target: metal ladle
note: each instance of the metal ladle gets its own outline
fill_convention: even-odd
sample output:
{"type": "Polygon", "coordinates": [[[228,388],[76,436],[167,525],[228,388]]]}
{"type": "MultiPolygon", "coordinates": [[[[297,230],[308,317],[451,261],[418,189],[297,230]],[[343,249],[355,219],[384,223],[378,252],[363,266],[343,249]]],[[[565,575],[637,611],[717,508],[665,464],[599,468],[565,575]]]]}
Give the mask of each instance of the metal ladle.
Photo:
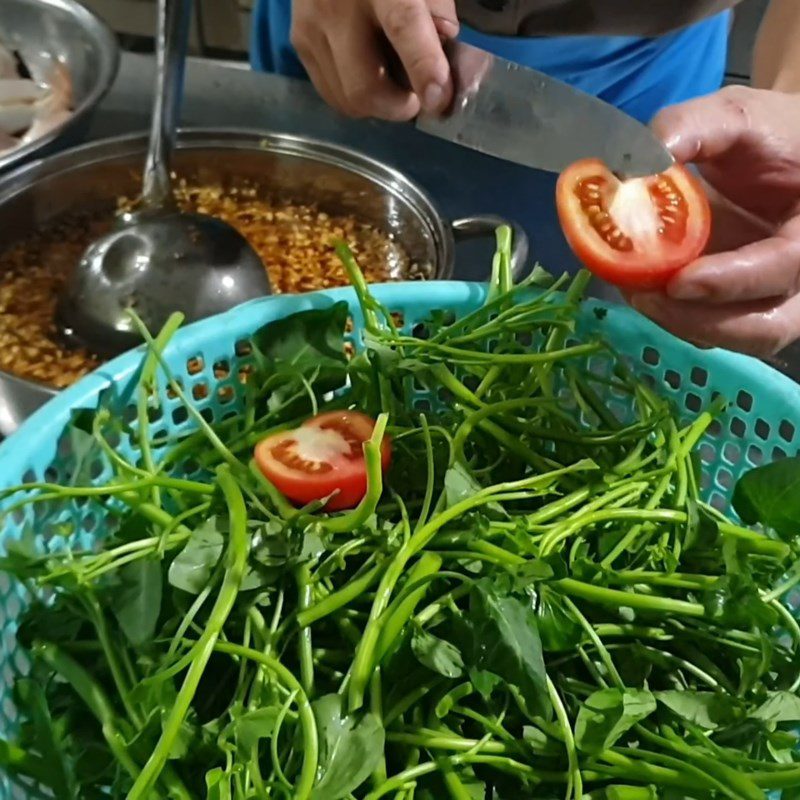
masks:
{"type": "Polygon", "coordinates": [[[182,311],[190,322],[227,310],[245,301],[272,293],[264,264],[242,235],[226,223],[209,216],[180,212],[171,189],[170,166],[182,90],[191,0],[158,0],[157,71],[156,94],[140,204],[134,212],[123,215],[113,231],[90,246],[76,267],[57,309],[57,321],[65,337],[106,358],[136,346],[142,340],[127,311],[133,308],[151,332],[156,332],[174,311],[182,311]]]}

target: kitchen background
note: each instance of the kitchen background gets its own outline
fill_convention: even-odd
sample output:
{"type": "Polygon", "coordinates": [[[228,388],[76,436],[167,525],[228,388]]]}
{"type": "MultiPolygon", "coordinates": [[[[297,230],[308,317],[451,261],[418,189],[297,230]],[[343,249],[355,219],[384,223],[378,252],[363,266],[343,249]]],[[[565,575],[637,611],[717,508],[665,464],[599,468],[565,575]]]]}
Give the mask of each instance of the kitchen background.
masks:
{"type": "MultiPolygon", "coordinates": [[[[191,39],[191,51],[193,55],[227,60],[246,61],[250,26],[250,13],[254,0],[196,0],[191,39]]],[[[136,52],[148,52],[152,50],[155,0],[84,0],[84,3],[103,16],[120,36],[124,48],[136,52]]],[[[751,51],[759,23],[769,0],[745,0],[737,9],[728,62],[728,80],[732,83],[745,83],[749,80],[751,51]]]]}

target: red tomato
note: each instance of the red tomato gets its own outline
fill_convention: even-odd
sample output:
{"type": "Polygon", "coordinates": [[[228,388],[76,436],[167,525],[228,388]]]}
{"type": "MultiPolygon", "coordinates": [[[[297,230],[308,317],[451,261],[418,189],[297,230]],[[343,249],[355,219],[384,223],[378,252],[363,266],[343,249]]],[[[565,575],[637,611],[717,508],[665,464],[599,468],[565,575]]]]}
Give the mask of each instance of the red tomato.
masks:
{"type": "MultiPolygon", "coordinates": [[[[366,466],[362,446],[372,435],[375,423],[371,418],[359,412],[351,411],[332,411],[313,417],[294,430],[278,433],[261,441],[255,448],[255,460],[260,470],[280,492],[296,504],[304,505],[327,497],[338,491],[325,507],[330,511],[356,507],[367,491],[366,466]]],[[[391,456],[391,443],[385,435],[381,449],[382,467],[384,471],[388,468],[391,456]]]]}
{"type": "Polygon", "coordinates": [[[557,188],[557,208],[562,228],[572,250],[587,268],[600,278],[628,290],[651,290],[663,287],[674,274],[702,254],[709,238],[711,221],[709,202],[701,185],[685,167],[677,165],[658,175],[620,181],[599,159],[586,159],[571,165],[559,177],[557,188]]]}

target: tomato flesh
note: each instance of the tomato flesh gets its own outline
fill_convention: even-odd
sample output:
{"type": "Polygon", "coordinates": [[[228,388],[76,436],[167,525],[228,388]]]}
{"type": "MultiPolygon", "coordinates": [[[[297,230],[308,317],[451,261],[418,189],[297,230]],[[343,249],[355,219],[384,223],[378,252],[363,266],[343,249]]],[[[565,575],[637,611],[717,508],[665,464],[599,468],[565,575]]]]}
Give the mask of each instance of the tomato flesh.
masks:
{"type": "Polygon", "coordinates": [[[622,288],[633,290],[651,290],[663,287],[675,273],[699,256],[703,251],[710,235],[711,211],[705,192],[695,177],[684,166],[676,165],[659,175],[621,180],[598,159],[587,159],[573,164],[562,173],[557,183],[557,208],[562,228],[572,250],[585,266],[599,277],[622,288]]]}
{"type": "MultiPolygon", "coordinates": [[[[362,445],[372,437],[375,422],[369,417],[356,411],[333,411],[318,415],[306,421],[297,429],[281,432],[262,440],[255,448],[255,460],[260,470],[280,492],[297,505],[303,505],[330,497],[325,509],[332,511],[353,508],[363,499],[367,489],[367,475],[362,445]]],[[[388,469],[391,457],[391,443],[385,435],[381,447],[382,469],[388,469]]]]}

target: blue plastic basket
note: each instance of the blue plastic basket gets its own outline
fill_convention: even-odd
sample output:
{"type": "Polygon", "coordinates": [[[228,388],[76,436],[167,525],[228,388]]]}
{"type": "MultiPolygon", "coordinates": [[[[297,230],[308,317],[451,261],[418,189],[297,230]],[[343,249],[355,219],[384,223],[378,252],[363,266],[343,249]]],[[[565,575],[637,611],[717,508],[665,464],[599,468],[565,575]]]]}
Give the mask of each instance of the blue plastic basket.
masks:
{"type": "MultiPolygon", "coordinates": [[[[731,403],[700,444],[700,454],[704,467],[702,488],[709,503],[725,509],[737,477],[750,468],[798,452],[800,420],[800,386],[755,359],[719,351],[701,351],[670,336],[634,312],[624,307],[610,307],[607,314],[597,313],[599,303],[588,302],[581,309],[575,339],[598,335],[612,344],[639,376],[645,376],[689,418],[720,394],[731,403]]],[[[264,324],[302,310],[324,308],[341,299],[350,304],[353,327],[350,337],[356,349],[363,320],[353,290],[342,289],[306,295],[275,297],[254,302],[219,317],[183,329],[171,342],[164,355],[175,375],[207,419],[219,420],[239,412],[243,401],[243,378],[250,356],[249,336],[264,324]]],[[[69,481],[80,457],[61,436],[74,408],[96,408],[100,394],[113,386],[115,411],[135,423],[134,391],[143,354],[139,350],[119,357],[58,396],[30,418],[17,433],[0,446],[0,489],[31,481],[69,481]]],[[[405,331],[419,333],[418,327],[436,311],[447,311],[459,318],[484,303],[486,287],[477,283],[443,282],[376,286],[373,293],[399,319],[405,331]]],[[[98,508],[77,502],[65,508],[63,501],[57,509],[45,503],[14,512],[2,525],[2,540],[18,538],[25,527],[34,529],[41,549],[54,549],[64,544],[65,525],[87,545],[97,536],[108,531],[111,520],[98,515],[98,508]]],[[[15,640],[17,621],[27,599],[21,587],[0,572],[0,737],[12,734],[18,721],[12,698],[14,676],[28,668],[27,656],[15,640]]],[[[193,424],[179,400],[161,388],[161,413],[151,421],[153,436],[190,430],[193,424]]],[[[0,776],[0,799],[37,797],[35,789],[0,776]]],[[[612,362],[606,355],[588,360],[588,369],[609,376],[612,362]]],[[[605,398],[613,411],[624,416],[628,400],[611,392],[605,398]]],[[[98,479],[107,475],[108,466],[101,461],[80,466],[98,479]]],[[[799,590],[787,599],[795,613],[800,607],[799,590]]],[[[432,399],[420,393],[410,399],[414,404],[429,404],[432,399]]],[[[120,453],[130,455],[129,442],[119,442],[120,453]]]]}

